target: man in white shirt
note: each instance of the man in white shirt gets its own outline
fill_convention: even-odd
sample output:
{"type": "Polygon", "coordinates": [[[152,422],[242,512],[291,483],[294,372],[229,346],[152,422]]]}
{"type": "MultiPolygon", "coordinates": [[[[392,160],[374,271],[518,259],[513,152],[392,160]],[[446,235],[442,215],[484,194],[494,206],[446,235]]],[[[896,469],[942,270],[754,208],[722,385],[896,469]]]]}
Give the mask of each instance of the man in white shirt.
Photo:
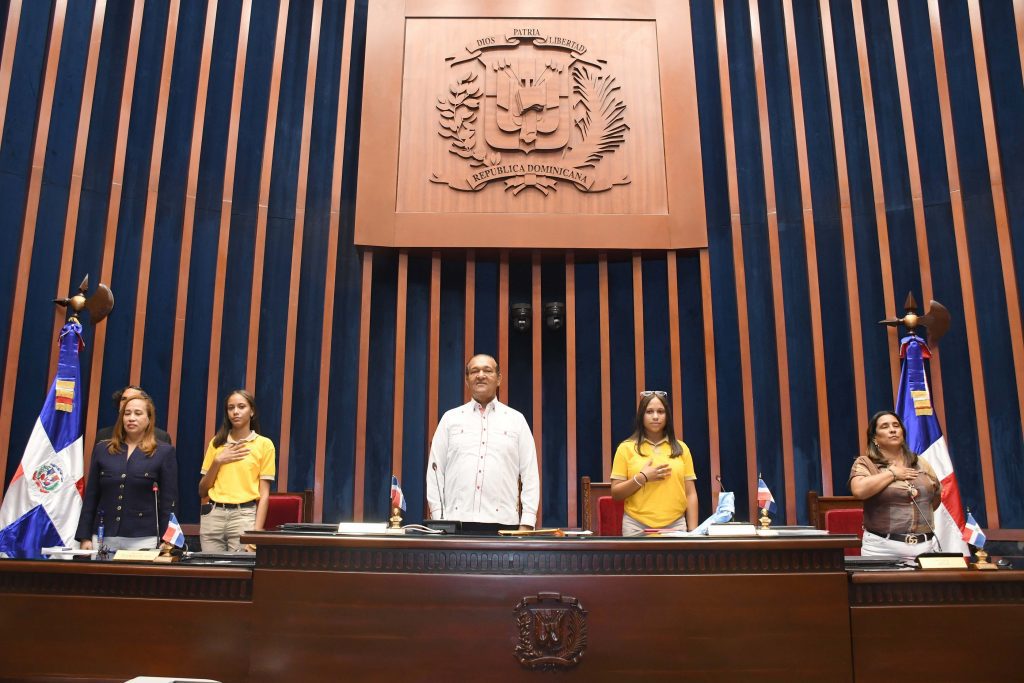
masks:
{"type": "Polygon", "coordinates": [[[466,381],[473,399],[465,405],[447,411],[440,420],[432,441],[429,457],[426,487],[430,518],[497,524],[512,528],[531,529],[536,526],[539,501],[539,478],[535,444],[531,430],[522,414],[497,400],[496,395],[502,379],[496,360],[489,355],[475,355],[466,365],[466,381]],[[522,511],[518,512],[520,480],[522,511]]]}

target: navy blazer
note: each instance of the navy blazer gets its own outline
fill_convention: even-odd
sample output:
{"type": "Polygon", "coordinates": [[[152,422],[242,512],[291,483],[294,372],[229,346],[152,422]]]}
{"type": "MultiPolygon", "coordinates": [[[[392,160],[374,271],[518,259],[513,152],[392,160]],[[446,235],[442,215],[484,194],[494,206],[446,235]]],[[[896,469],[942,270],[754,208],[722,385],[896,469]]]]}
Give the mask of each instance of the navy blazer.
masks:
{"type": "Polygon", "coordinates": [[[108,452],[109,441],[101,441],[94,447],[78,528],[74,537],[79,540],[90,539],[97,530],[102,512],[105,526],[105,536],[137,537],[162,536],[167,527],[170,513],[176,512],[178,493],[177,463],[175,449],[169,444],[158,443],[155,451],[149,457],[138,448],[128,458],[126,446],[114,454],[108,452]],[[159,487],[159,533],[157,533],[157,517],[152,487],[155,482],[159,487]]]}

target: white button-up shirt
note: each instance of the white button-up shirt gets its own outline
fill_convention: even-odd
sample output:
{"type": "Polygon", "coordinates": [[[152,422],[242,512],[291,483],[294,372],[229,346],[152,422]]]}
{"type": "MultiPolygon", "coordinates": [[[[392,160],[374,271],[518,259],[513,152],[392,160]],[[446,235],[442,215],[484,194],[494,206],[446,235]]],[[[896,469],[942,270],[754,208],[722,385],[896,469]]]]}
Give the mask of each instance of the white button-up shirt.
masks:
{"type": "Polygon", "coordinates": [[[432,441],[427,470],[427,499],[432,519],[448,519],[473,522],[536,526],[539,501],[539,477],[535,444],[530,427],[521,413],[493,399],[485,407],[473,400],[462,406],[447,411],[440,420],[432,441]],[[521,516],[517,512],[520,478],[522,482],[521,500],[522,508],[521,516]]]}

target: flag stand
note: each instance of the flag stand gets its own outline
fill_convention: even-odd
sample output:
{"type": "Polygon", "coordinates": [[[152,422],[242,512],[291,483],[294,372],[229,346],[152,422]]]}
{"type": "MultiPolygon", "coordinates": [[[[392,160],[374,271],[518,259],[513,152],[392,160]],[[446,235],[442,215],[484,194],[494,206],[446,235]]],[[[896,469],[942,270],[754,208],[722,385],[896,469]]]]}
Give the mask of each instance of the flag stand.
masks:
{"type": "Polygon", "coordinates": [[[996,570],[999,568],[988,560],[989,554],[979,547],[976,552],[977,562],[971,563],[971,568],[978,570],[996,570]]]}

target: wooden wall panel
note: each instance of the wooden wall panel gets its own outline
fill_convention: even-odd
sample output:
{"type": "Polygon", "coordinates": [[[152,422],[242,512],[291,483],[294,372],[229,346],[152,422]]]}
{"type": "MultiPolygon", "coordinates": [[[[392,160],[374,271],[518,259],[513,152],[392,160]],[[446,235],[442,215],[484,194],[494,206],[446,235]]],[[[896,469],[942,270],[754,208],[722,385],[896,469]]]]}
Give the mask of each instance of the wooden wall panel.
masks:
{"type": "Polygon", "coordinates": [[[367,410],[369,348],[370,344],[371,289],[373,274],[373,252],[367,249],[362,255],[362,303],[360,311],[359,336],[358,386],[357,391],[356,418],[355,467],[354,478],[355,488],[353,508],[353,520],[362,522],[364,511],[364,489],[363,484],[366,467],[366,440],[365,429],[367,410]]]}
{"type": "Polygon", "coordinates": [[[8,100],[13,72],[14,57],[22,11],[22,0],[10,0],[3,41],[3,49],[0,55],[0,134],[4,129],[6,118],[8,100]]]}
{"type": "Polygon", "coordinates": [[[178,274],[171,364],[170,368],[167,430],[173,439],[177,439],[179,406],[184,348],[186,313],[191,255],[191,248],[196,217],[196,199],[198,190],[199,164],[202,150],[213,43],[218,5],[218,0],[209,0],[205,22],[205,29],[201,54],[195,106],[195,124],[191,135],[185,198],[178,274]]]}
{"type": "Polygon", "coordinates": [[[847,284],[847,295],[851,334],[850,345],[854,376],[857,412],[863,416],[869,415],[865,386],[864,349],[861,333],[861,315],[858,294],[858,276],[854,245],[852,209],[850,199],[850,182],[846,159],[846,142],[840,97],[830,1],[822,0],[819,3],[828,72],[828,87],[833,123],[832,131],[839,188],[844,254],[844,262],[847,284]]]}
{"type": "Polygon", "coordinates": [[[179,0],[172,0],[170,4],[164,47],[163,62],[160,74],[160,84],[150,166],[142,240],[135,315],[135,329],[132,345],[130,384],[139,385],[141,375],[151,264],[153,256],[153,238],[167,120],[167,111],[169,100],[180,4],[179,0]]]}
{"type": "MultiPolygon", "coordinates": [[[[746,312],[748,306],[743,247],[743,233],[741,221],[735,136],[733,131],[732,94],[730,85],[728,40],[726,34],[725,6],[723,0],[715,0],[715,15],[718,43],[719,76],[721,84],[721,109],[726,142],[726,164],[728,171],[728,200],[730,208],[736,305],[739,311],[738,328],[740,340],[740,360],[742,383],[742,399],[746,448],[746,488],[753,493],[757,487],[757,450],[754,417],[750,340],[746,312]]],[[[749,519],[755,518],[756,496],[752,494],[749,499],[749,519]]]]}
{"type": "Polygon", "coordinates": [[[996,495],[987,399],[982,364],[982,349],[975,307],[974,279],[967,240],[964,201],[954,136],[954,131],[939,6],[935,0],[929,0],[928,4],[936,78],[938,85],[943,137],[945,144],[945,160],[949,182],[958,261],[964,296],[964,322],[966,327],[970,359],[974,401],[977,412],[977,429],[980,448],[986,507],[989,525],[994,528],[1000,528],[1000,518],[996,495]]]}
{"type": "Polygon", "coordinates": [[[802,95],[792,3],[782,3],[784,15],[790,89],[793,110],[798,169],[800,181],[800,192],[808,273],[809,301],[811,312],[811,331],[814,354],[815,387],[822,484],[822,493],[827,496],[833,495],[828,404],[829,400],[825,372],[825,355],[822,324],[822,308],[818,277],[818,256],[815,237],[807,145],[808,132],[804,122],[802,95]]]}
{"type": "Polygon", "coordinates": [[[601,398],[602,452],[602,471],[605,478],[610,477],[611,467],[612,446],[611,425],[611,365],[609,348],[610,344],[610,319],[608,303],[608,268],[607,256],[603,251],[599,256],[599,282],[600,350],[601,398]]]}
{"type": "Polygon", "coordinates": [[[252,0],[243,0],[235,65],[233,86],[227,138],[228,142],[223,181],[219,232],[212,309],[207,382],[205,434],[214,434],[220,411],[213,408],[220,406],[222,397],[218,396],[221,347],[222,317],[225,301],[228,250],[233,204],[233,196],[239,133],[239,122],[242,100],[252,7],[252,0]]]}
{"type": "MultiPolygon", "coordinates": [[[[324,288],[327,293],[336,291],[340,225],[341,221],[342,183],[344,175],[344,166],[348,103],[354,21],[354,3],[348,0],[345,4],[345,14],[342,45],[341,67],[332,164],[332,180],[330,213],[327,248],[327,267],[325,273],[324,288]]],[[[314,496],[314,521],[323,521],[323,501],[326,460],[327,420],[335,303],[332,296],[325,296],[324,300],[321,342],[318,412],[313,484],[314,496]]]]}
{"type": "MultiPolygon", "coordinates": [[[[289,291],[299,293],[302,264],[303,240],[306,217],[307,189],[309,181],[310,159],[310,142],[312,127],[314,97],[316,92],[316,80],[323,6],[322,0],[315,0],[311,25],[301,128],[301,138],[295,206],[295,217],[290,272],[289,291]]],[[[288,489],[288,467],[291,443],[291,428],[293,397],[293,376],[295,366],[298,302],[288,307],[285,328],[286,334],[284,360],[280,440],[278,448],[278,479],[284,490],[288,489]]],[[[281,13],[286,9],[286,3],[282,3],[281,13]]]]}
{"type": "MultiPolygon", "coordinates": [[[[903,130],[905,138],[908,163],[908,171],[921,275],[923,301],[931,301],[934,297],[931,267],[926,229],[924,203],[919,166],[916,135],[909,90],[909,82],[898,5],[889,4],[889,16],[893,43],[903,130]]],[[[944,415],[942,404],[942,377],[940,369],[941,355],[940,349],[935,349],[931,362],[932,391],[934,395],[937,415],[942,419],[944,415]]]]}
{"type": "Polygon", "coordinates": [[[646,388],[644,330],[643,284],[642,273],[642,260],[640,252],[634,252],[632,256],[633,311],[635,380],[637,394],[646,388]]]}
{"type": "MultiPolygon", "coordinates": [[[[259,336],[260,314],[263,289],[263,276],[267,238],[266,234],[270,199],[270,186],[273,166],[281,87],[281,76],[286,37],[286,30],[290,0],[281,0],[277,10],[278,14],[270,81],[259,190],[253,262],[253,273],[249,311],[249,340],[257,340],[259,336]]],[[[245,387],[255,388],[256,382],[258,343],[250,343],[248,347],[245,387]]],[[[283,410],[282,417],[288,413],[283,410]]]]}
{"type": "MultiPolygon", "coordinates": [[[[22,324],[26,303],[26,293],[38,215],[43,171],[56,81],[67,8],[67,0],[58,0],[54,8],[37,117],[38,122],[33,146],[32,161],[27,198],[21,228],[21,247],[18,262],[18,271],[14,285],[11,320],[0,401],[0,443],[7,443],[10,438],[12,411],[11,406],[15,393],[20,345],[23,331],[22,324]]],[[[10,86],[10,75],[0,71],[0,107],[6,110],[6,93],[2,88],[10,86]]],[[[6,448],[0,455],[0,471],[6,471],[7,455],[6,448]]],[[[20,3],[11,3],[11,10],[17,4],[20,11],[20,3]]],[[[13,21],[16,30],[19,21],[13,21]]],[[[0,132],[4,122],[0,119],[0,132]]]]}
{"type": "MultiPolygon", "coordinates": [[[[397,97],[364,99],[361,175],[396,179],[359,188],[356,243],[377,246],[516,247],[570,248],[582,239],[588,247],[634,248],[702,247],[706,243],[699,163],[699,143],[663,132],[672,129],[684,130],[697,119],[694,99],[677,95],[695,91],[690,69],[674,67],[690,63],[689,20],[686,4],[656,0],[623,5],[615,0],[594,0],[587,13],[602,20],[568,21],[561,7],[538,4],[497,11],[492,4],[479,2],[410,5],[396,0],[382,0],[371,13],[366,42],[380,89],[397,97]],[[570,76],[566,65],[580,57],[608,83],[622,83],[630,128],[645,131],[635,144],[622,144],[591,166],[581,184],[597,188],[616,183],[608,192],[574,192],[561,172],[549,176],[558,183],[523,192],[543,170],[529,170],[529,163],[570,164],[569,168],[585,168],[557,150],[532,145],[528,155],[516,147],[498,147],[479,160],[483,172],[516,183],[514,169],[502,170],[501,163],[524,163],[524,182],[507,192],[501,181],[482,188],[471,177],[474,171],[459,159],[473,154],[461,149],[449,154],[438,134],[437,96],[450,91],[453,103],[473,90],[465,85],[486,74],[507,56],[493,54],[498,45],[516,50],[515,59],[547,65],[571,43],[577,46],[564,63],[559,60],[551,78],[570,76]],[[630,215],[635,228],[628,233],[620,231],[619,216],[630,215]],[[565,232],[566,226],[583,224],[587,238],[565,232]],[[616,65],[629,61],[634,68],[620,76],[616,65]],[[477,223],[484,215],[493,230],[480,231],[477,223]],[[577,216],[571,224],[561,219],[566,213],[577,216]],[[530,25],[521,36],[512,36],[524,24],[530,25]],[[545,45],[535,46],[533,35],[545,45]]],[[[460,119],[458,135],[478,140],[470,116],[460,119]]],[[[608,133],[602,146],[611,145],[612,133],[608,133]]]]}
{"type": "Polygon", "coordinates": [[[566,480],[568,508],[567,524],[571,527],[577,526],[577,435],[576,386],[577,382],[576,345],[576,298],[575,253],[567,252],[565,259],[565,285],[566,295],[565,306],[566,362],[566,455],[566,480]]]}
{"type": "MultiPolygon", "coordinates": [[[[113,258],[121,207],[122,190],[124,183],[124,168],[136,75],[141,28],[145,4],[144,0],[136,0],[133,8],[121,97],[120,112],[117,128],[113,170],[107,207],[103,254],[99,274],[99,282],[110,282],[114,268],[113,258]]],[[[107,326],[100,325],[95,328],[93,340],[90,377],[94,387],[89,393],[87,415],[97,415],[100,398],[99,383],[102,373],[107,326]]],[[[85,441],[87,449],[94,443],[97,424],[88,421],[85,428],[85,441]]],[[[87,450],[86,465],[91,453],[87,450]]]]}
{"type": "Polygon", "coordinates": [[[787,340],[780,246],[778,210],[776,200],[773,156],[764,68],[764,57],[761,46],[761,31],[757,0],[749,2],[754,52],[754,65],[762,154],[770,262],[773,283],[772,298],[774,311],[776,355],[778,363],[779,416],[781,431],[786,513],[788,519],[795,519],[799,494],[795,489],[795,479],[788,362],[787,340]]]}
{"type": "MultiPolygon", "coordinates": [[[[891,252],[890,247],[888,220],[886,214],[886,200],[882,186],[882,175],[878,144],[878,136],[875,115],[874,95],[871,80],[867,46],[864,31],[864,21],[862,3],[858,0],[854,0],[852,4],[862,98],[868,143],[867,147],[870,161],[871,181],[875,210],[875,218],[884,304],[887,311],[902,312],[897,306],[893,290],[893,279],[889,256],[891,252]]],[[[889,342],[889,362],[893,388],[892,395],[895,402],[899,379],[898,344],[898,335],[895,330],[887,331],[889,342]]]]}
{"type": "MultiPolygon", "coordinates": [[[[1019,289],[1017,283],[1017,274],[1013,257],[1013,246],[1008,217],[1007,197],[1001,170],[1002,162],[999,152],[993,107],[988,65],[983,34],[980,3],[976,0],[968,0],[968,6],[970,15],[973,52],[977,71],[985,145],[999,248],[999,257],[1006,300],[1006,315],[1008,320],[1013,353],[1013,373],[1017,387],[1024,387],[1024,330],[1022,326],[1019,289]]],[[[1024,401],[1018,401],[1020,424],[1024,428],[1024,401]]]]}

